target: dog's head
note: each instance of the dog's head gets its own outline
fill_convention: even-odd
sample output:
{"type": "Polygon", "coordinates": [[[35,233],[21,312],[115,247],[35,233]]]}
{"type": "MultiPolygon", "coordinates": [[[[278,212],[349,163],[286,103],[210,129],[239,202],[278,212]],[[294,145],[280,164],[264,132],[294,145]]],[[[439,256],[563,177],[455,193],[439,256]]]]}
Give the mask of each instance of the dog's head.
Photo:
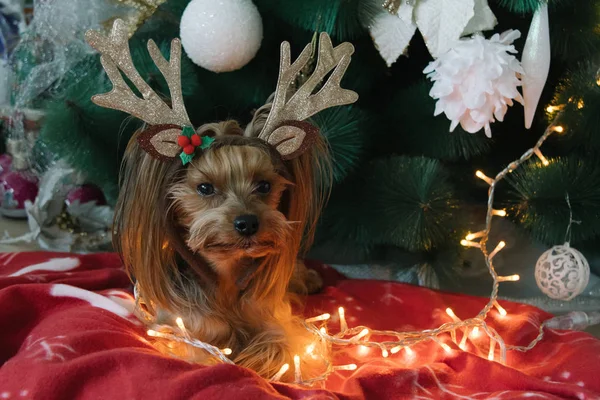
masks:
{"type": "Polygon", "coordinates": [[[323,164],[325,147],[318,128],[304,121],[325,108],[356,102],[358,94],[340,87],[341,80],[349,64],[353,48],[350,43],[343,43],[334,48],[327,34],[320,34],[318,47],[307,45],[295,62],[291,62],[289,42],[282,43],[279,77],[273,98],[259,110],[243,133],[236,122],[209,124],[194,129],[183,103],[180,74],[181,42],[173,39],[168,62],[154,41],[148,42],[148,52],[169,86],[171,101],[165,101],[151,89],[135,68],[129,52],[127,28],[122,20],[116,20],[109,36],[93,31],[86,32],[87,41],[102,54],[101,61],[113,86],[111,91],[91,98],[97,105],[125,111],[149,124],[134,136],[128,146],[121,176],[122,186],[115,214],[115,244],[150,305],[168,306],[177,303],[183,307],[229,282],[254,298],[283,299],[301,244],[310,245],[323,196],[315,187],[323,164]],[[315,54],[316,62],[309,77],[300,82],[299,76],[308,69],[315,54]],[[130,83],[142,94],[141,98],[131,89],[130,83]],[[249,280],[254,283],[246,290],[249,280]]]}

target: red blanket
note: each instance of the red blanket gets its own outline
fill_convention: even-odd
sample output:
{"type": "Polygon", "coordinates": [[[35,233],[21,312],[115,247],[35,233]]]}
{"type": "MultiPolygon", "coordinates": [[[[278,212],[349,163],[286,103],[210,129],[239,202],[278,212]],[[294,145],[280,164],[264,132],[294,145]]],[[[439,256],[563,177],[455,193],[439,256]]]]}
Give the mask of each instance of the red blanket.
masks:
{"type": "MultiPolygon", "coordinates": [[[[201,366],[161,355],[146,341],[144,328],[131,314],[132,301],[130,284],[115,254],[77,255],[41,253],[0,253],[0,399],[243,399],[442,399],[446,398],[477,399],[555,398],[600,399],[600,341],[583,332],[549,331],[543,341],[528,353],[509,353],[506,365],[487,360],[488,345],[483,336],[468,341],[469,350],[481,349],[479,355],[458,350],[449,337],[442,339],[453,348],[449,353],[433,342],[417,344],[412,355],[403,350],[383,360],[380,352],[366,348],[343,348],[335,357],[335,364],[358,363],[357,371],[339,371],[330,377],[323,388],[307,388],[281,383],[271,384],[250,371],[233,365],[201,366]]],[[[403,284],[377,281],[347,280],[325,266],[315,266],[321,269],[328,285],[321,294],[308,297],[306,315],[313,316],[323,312],[334,313],[338,306],[344,305],[349,326],[361,324],[374,328],[399,330],[432,328],[450,320],[444,309],[450,305],[459,317],[473,317],[485,303],[485,299],[439,292],[403,284]]],[[[511,303],[502,303],[509,313],[505,318],[493,311],[490,316],[491,323],[509,343],[524,345],[534,337],[540,322],[551,315],[532,307],[511,303]]]]}

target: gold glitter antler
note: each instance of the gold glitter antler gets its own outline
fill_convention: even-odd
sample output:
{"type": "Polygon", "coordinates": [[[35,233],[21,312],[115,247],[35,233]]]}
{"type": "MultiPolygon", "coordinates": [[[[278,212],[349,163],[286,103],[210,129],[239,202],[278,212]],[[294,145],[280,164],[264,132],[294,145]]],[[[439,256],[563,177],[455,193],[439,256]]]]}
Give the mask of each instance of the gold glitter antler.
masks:
{"type": "Polygon", "coordinates": [[[327,108],[354,103],[358,99],[358,95],[353,91],[341,88],[340,83],[349,64],[355,48],[349,43],[343,43],[334,48],[330,39],[326,33],[321,33],[319,38],[318,55],[316,66],[312,74],[296,91],[288,100],[288,89],[294,82],[299,72],[304,68],[311,58],[311,44],[307,45],[297,59],[291,64],[290,45],[287,41],[281,44],[281,53],[279,77],[270,113],[259,137],[275,146],[285,159],[293,158],[308,147],[312,134],[317,131],[306,132],[309,124],[298,123],[327,108]],[[332,70],[334,70],[318,92],[312,93],[322,81],[332,70]]]}
{"type": "Polygon", "coordinates": [[[151,88],[140,75],[133,64],[128,42],[128,28],[122,20],[116,19],[108,37],[96,31],[86,31],[86,41],[101,54],[101,62],[114,88],[109,92],[93,96],[91,101],[100,106],[119,110],[130,114],[142,120],[151,125],[170,124],[181,126],[191,126],[183,101],[180,73],[181,43],[179,39],[174,39],[171,44],[170,61],[165,60],[156,44],[151,39],[148,43],[148,50],[151,57],[165,79],[170,91],[172,107],[165,103],[151,88]],[[120,71],[126,76],[141,93],[143,98],[138,97],[124,80],[120,71]]]}

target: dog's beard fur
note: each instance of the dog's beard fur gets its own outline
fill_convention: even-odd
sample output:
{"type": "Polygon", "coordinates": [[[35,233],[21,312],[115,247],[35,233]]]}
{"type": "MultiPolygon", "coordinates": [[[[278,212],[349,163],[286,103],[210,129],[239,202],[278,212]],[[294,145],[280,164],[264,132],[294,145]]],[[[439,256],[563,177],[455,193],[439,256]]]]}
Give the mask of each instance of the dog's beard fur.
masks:
{"type": "MultiPolygon", "coordinates": [[[[219,138],[211,147],[185,167],[167,166],[151,158],[138,147],[134,137],[128,148],[120,196],[115,215],[115,243],[129,272],[135,277],[149,312],[155,316],[157,323],[173,324],[176,317],[182,317],[191,335],[221,348],[232,348],[234,362],[252,369],[264,377],[272,377],[285,362],[293,365],[293,354],[302,354],[314,338],[303,328],[301,320],[292,314],[291,301],[295,299],[288,291],[289,286],[302,287],[299,276],[306,275],[305,271],[297,274],[297,258],[302,242],[310,242],[321,203],[315,190],[313,178],[314,155],[306,154],[284,166],[272,149],[258,140],[226,136],[219,138]],[[235,230],[233,221],[238,215],[256,215],[259,223],[258,232],[250,237],[242,236],[235,230]],[[190,266],[190,257],[207,262],[215,277],[215,283],[203,282],[190,266]],[[215,189],[215,195],[203,196],[196,190],[200,183],[211,183],[215,189]],[[259,181],[268,181],[272,187],[268,194],[257,193],[256,188],[259,181]]],[[[187,348],[187,359],[206,362],[202,350],[191,354],[187,348]]],[[[309,358],[303,362],[303,371],[309,372],[314,361],[309,358]]],[[[314,350],[326,354],[325,347],[314,350]]]]}

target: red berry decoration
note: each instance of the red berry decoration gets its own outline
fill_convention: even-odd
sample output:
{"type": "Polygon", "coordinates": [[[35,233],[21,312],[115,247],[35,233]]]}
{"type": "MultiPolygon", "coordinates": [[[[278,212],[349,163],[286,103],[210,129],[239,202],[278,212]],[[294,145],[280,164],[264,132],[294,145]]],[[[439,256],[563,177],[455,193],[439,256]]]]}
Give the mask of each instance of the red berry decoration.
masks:
{"type": "Polygon", "coordinates": [[[178,145],[183,148],[184,148],[189,145],[190,145],[190,140],[187,136],[181,135],[179,136],[178,137],[178,145]]]}
{"type": "Polygon", "coordinates": [[[184,153],[188,155],[190,155],[195,152],[195,147],[193,145],[189,144],[183,148],[184,153]]]}
{"type": "Polygon", "coordinates": [[[202,143],[202,139],[199,135],[195,134],[191,136],[191,143],[196,147],[200,146],[202,143]]]}

